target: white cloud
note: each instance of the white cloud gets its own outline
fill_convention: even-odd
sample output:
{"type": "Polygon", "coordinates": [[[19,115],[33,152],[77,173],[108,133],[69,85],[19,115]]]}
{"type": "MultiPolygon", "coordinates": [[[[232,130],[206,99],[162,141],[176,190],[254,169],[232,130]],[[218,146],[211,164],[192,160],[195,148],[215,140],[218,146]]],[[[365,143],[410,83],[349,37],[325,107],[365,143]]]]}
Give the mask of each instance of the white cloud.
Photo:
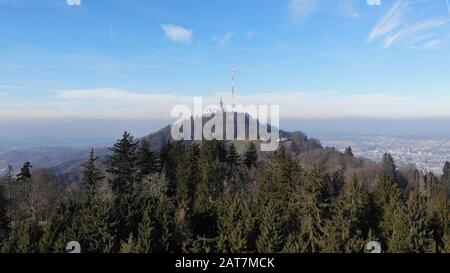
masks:
{"type": "Polygon", "coordinates": [[[246,33],[246,37],[248,40],[252,40],[254,38],[255,34],[253,31],[249,31],[246,33]]]}
{"type": "Polygon", "coordinates": [[[381,0],[367,0],[367,4],[370,6],[381,6],[382,3],[381,0]]]}
{"type": "Polygon", "coordinates": [[[66,0],[67,5],[72,6],[80,6],[81,4],[81,0],[66,0]]]}
{"type": "Polygon", "coordinates": [[[440,39],[435,39],[433,40],[432,40],[424,44],[421,48],[426,50],[429,49],[435,49],[440,48],[442,44],[442,40],[440,39]]]}
{"type": "Polygon", "coordinates": [[[405,20],[404,16],[407,8],[404,0],[398,0],[388,12],[377,24],[372,30],[369,35],[368,41],[371,41],[381,37],[393,31],[403,24],[405,20]]]}
{"type": "Polygon", "coordinates": [[[442,26],[448,23],[450,20],[446,18],[440,17],[442,18],[437,18],[420,22],[413,24],[407,25],[397,32],[393,34],[387,36],[387,37],[384,43],[384,48],[388,48],[389,47],[396,42],[400,40],[411,36],[419,32],[421,32],[430,29],[442,26]]]}
{"type": "Polygon", "coordinates": [[[220,46],[225,46],[231,41],[234,36],[234,32],[229,32],[224,35],[225,36],[219,37],[213,36],[211,37],[214,42],[218,42],[220,46]]]}
{"type": "MultiPolygon", "coordinates": [[[[446,25],[450,20],[444,17],[433,18],[415,22],[408,17],[411,10],[415,5],[428,2],[429,1],[419,1],[413,2],[405,0],[398,0],[383,17],[375,26],[370,33],[368,39],[369,42],[379,39],[383,39],[383,48],[387,49],[394,44],[405,39],[415,40],[416,39],[415,35],[420,33],[422,36],[426,35],[430,35],[430,30],[439,27],[446,25]]],[[[416,47],[411,45],[408,47],[416,47]]]]}
{"type": "Polygon", "coordinates": [[[191,41],[193,37],[193,30],[185,28],[180,26],[169,24],[162,24],[161,27],[167,37],[173,41],[181,43],[187,43],[191,41]]]}
{"type": "Polygon", "coordinates": [[[290,9],[291,13],[294,18],[304,19],[309,17],[310,16],[316,11],[319,6],[320,2],[320,0],[290,0],[290,9]]]}

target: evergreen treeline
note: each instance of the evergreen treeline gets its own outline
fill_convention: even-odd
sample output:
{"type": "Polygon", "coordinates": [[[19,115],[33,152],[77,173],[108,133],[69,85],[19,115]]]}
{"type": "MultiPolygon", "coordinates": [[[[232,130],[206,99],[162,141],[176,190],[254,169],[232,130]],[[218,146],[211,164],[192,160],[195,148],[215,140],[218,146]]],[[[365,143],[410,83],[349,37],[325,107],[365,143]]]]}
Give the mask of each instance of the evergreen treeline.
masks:
{"type": "MultiPolygon", "coordinates": [[[[139,143],[127,132],[111,149],[111,154],[102,165],[92,149],[87,161],[82,164],[82,179],[79,190],[72,184],[64,184],[50,173],[32,169],[32,165],[26,161],[18,175],[9,174],[0,186],[0,248],[2,252],[66,252],[66,244],[71,241],[79,241],[83,252],[191,252],[195,253],[278,252],[364,252],[366,243],[373,240],[380,242],[384,252],[450,252],[450,202],[449,198],[450,162],[445,164],[443,177],[439,178],[430,174],[425,175],[425,182],[413,187],[403,184],[391,156],[385,155],[382,175],[372,184],[356,174],[348,178],[338,171],[319,165],[305,167],[284,146],[264,159],[260,158],[256,145],[250,142],[244,153],[240,154],[232,143],[217,141],[203,141],[200,145],[181,142],[168,142],[156,153],[145,139],[139,143]]],[[[351,148],[341,156],[354,157],[351,148]]]]}

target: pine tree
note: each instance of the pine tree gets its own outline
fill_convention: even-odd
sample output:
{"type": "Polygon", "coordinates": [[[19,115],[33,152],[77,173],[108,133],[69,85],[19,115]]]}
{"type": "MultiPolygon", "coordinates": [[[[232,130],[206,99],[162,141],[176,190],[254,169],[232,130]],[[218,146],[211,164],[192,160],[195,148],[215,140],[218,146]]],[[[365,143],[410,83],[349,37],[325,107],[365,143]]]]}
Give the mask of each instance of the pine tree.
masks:
{"type": "Polygon", "coordinates": [[[151,151],[150,143],[147,139],[143,139],[140,144],[140,145],[137,149],[136,159],[137,177],[136,181],[142,181],[143,178],[157,171],[157,160],[155,152],[151,151]]]}
{"type": "MultiPolygon", "coordinates": [[[[45,230],[40,248],[42,253],[66,253],[66,246],[69,241],[78,241],[80,238],[80,213],[81,207],[73,200],[69,200],[67,201],[62,201],[57,207],[55,213],[51,217],[45,228],[45,230]]],[[[84,251],[82,247],[82,252],[84,251]]]]}
{"type": "Polygon", "coordinates": [[[383,164],[384,174],[390,177],[390,179],[394,182],[398,183],[398,178],[396,168],[397,170],[396,164],[395,166],[394,160],[391,155],[392,154],[385,153],[383,157],[383,164]]]}
{"type": "Polygon", "coordinates": [[[203,253],[205,254],[210,253],[214,253],[215,251],[215,243],[216,243],[214,238],[209,238],[197,236],[195,240],[193,241],[192,246],[190,250],[191,253],[203,253]]]}
{"type": "Polygon", "coordinates": [[[327,221],[324,230],[324,236],[322,242],[324,252],[343,252],[347,253],[362,252],[364,248],[365,238],[366,240],[369,230],[369,212],[368,208],[370,203],[369,194],[365,186],[358,181],[356,177],[354,177],[345,184],[336,204],[334,210],[334,214],[331,220],[327,221]]]}
{"type": "Polygon", "coordinates": [[[136,150],[137,142],[135,142],[133,137],[129,132],[125,132],[120,140],[110,149],[112,154],[107,161],[107,171],[112,177],[109,182],[115,198],[119,198],[124,195],[131,194],[134,185],[136,174],[136,150]]]}
{"type": "Polygon", "coordinates": [[[140,224],[139,223],[137,242],[136,248],[137,252],[142,253],[148,253],[152,252],[155,241],[158,238],[155,238],[155,224],[153,219],[152,218],[152,212],[150,208],[148,206],[144,212],[143,218],[140,224]]]}
{"type": "Polygon", "coordinates": [[[283,210],[278,202],[274,201],[269,201],[260,213],[261,214],[259,221],[259,235],[256,242],[257,252],[262,253],[270,253],[279,252],[282,250],[286,240],[286,235],[284,223],[283,219],[283,210]]]}
{"type": "Polygon", "coordinates": [[[21,224],[19,228],[17,244],[15,247],[15,253],[38,253],[40,249],[40,241],[42,237],[43,233],[43,229],[42,228],[37,221],[33,220],[21,224]]]}
{"type": "Polygon", "coordinates": [[[194,204],[194,200],[195,192],[197,186],[200,180],[199,161],[200,152],[199,148],[197,144],[191,144],[183,155],[181,160],[177,165],[176,173],[177,181],[177,196],[178,204],[180,208],[185,208],[191,211],[194,204]]]}
{"type": "Polygon", "coordinates": [[[303,185],[300,198],[301,198],[300,211],[301,221],[299,232],[299,244],[301,252],[319,252],[320,250],[321,241],[323,234],[323,228],[325,221],[329,217],[330,199],[328,190],[329,178],[324,169],[320,168],[315,168],[307,173],[307,174],[303,181],[303,185]]]}
{"type": "Polygon", "coordinates": [[[30,162],[26,161],[21,168],[20,172],[17,176],[17,181],[21,182],[25,184],[26,191],[25,194],[25,198],[28,204],[29,212],[31,220],[33,221],[37,220],[37,194],[34,183],[33,183],[31,171],[32,166],[30,162]]]}
{"type": "Polygon", "coordinates": [[[414,253],[423,252],[429,252],[432,246],[432,233],[429,222],[427,212],[427,204],[426,199],[421,193],[417,191],[413,191],[410,196],[408,201],[407,222],[407,226],[409,230],[408,238],[408,252],[414,253]]]}
{"type": "Polygon", "coordinates": [[[238,191],[241,187],[243,185],[239,185],[240,177],[240,170],[241,164],[240,157],[234,145],[235,144],[231,144],[228,149],[227,155],[226,158],[227,168],[228,166],[227,175],[227,181],[230,185],[233,192],[234,192],[238,191]]]}
{"type": "Polygon", "coordinates": [[[256,145],[252,142],[248,145],[245,155],[244,163],[249,169],[257,166],[258,156],[256,145]]]}
{"type": "Polygon", "coordinates": [[[134,202],[133,193],[135,188],[136,174],[136,147],[138,143],[134,141],[133,136],[127,132],[125,132],[120,140],[111,148],[112,154],[107,161],[107,171],[110,175],[109,183],[113,194],[113,205],[110,212],[113,222],[113,226],[116,231],[115,237],[116,241],[116,245],[120,245],[121,242],[127,239],[130,233],[134,232],[134,228],[137,224],[133,221],[134,216],[132,206],[134,202]]]}
{"type": "Polygon", "coordinates": [[[354,155],[351,147],[350,146],[346,148],[344,154],[346,156],[353,157],[354,155]]]}
{"type": "Polygon", "coordinates": [[[104,178],[101,173],[96,166],[96,162],[98,158],[94,153],[94,149],[91,149],[90,155],[87,161],[82,164],[82,175],[81,184],[83,185],[85,196],[88,202],[96,198],[96,194],[97,184],[104,178]]]}
{"type": "Polygon", "coordinates": [[[443,187],[438,187],[433,193],[431,202],[432,220],[433,235],[436,243],[436,251],[441,252],[445,251],[445,236],[450,233],[450,200],[448,197],[447,193],[443,187]]]}
{"type": "Polygon", "coordinates": [[[407,238],[408,238],[407,215],[407,209],[398,191],[392,191],[391,196],[387,201],[387,203],[383,206],[382,211],[382,217],[380,223],[381,236],[383,243],[383,249],[386,249],[387,252],[396,253],[400,253],[407,252],[408,248],[408,243],[407,238]]]}
{"type": "Polygon", "coordinates": [[[108,217],[109,207],[106,203],[102,203],[98,201],[92,201],[84,204],[80,212],[80,240],[79,238],[80,243],[83,247],[83,252],[92,253],[108,253],[112,251],[114,244],[114,238],[111,233],[112,229],[110,225],[108,217]]]}
{"type": "Polygon", "coordinates": [[[244,199],[245,197],[237,195],[232,197],[231,196],[225,197],[221,204],[219,211],[218,224],[218,229],[217,248],[218,252],[229,253],[238,253],[247,252],[250,246],[250,242],[255,221],[250,208],[251,204],[249,203],[248,199],[244,199]]]}
{"type": "Polygon", "coordinates": [[[441,177],[441,183],[444,187],[449,195],[450,193],[450,162],[448,161],[446,161],[443,168],[443,173],[441,177]]]}

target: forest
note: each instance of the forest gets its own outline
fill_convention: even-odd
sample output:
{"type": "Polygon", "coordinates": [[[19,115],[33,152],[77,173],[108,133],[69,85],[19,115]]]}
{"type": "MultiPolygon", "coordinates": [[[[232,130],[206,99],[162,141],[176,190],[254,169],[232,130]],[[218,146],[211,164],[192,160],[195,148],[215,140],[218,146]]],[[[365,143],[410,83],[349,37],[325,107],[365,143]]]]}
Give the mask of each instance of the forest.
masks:
{"type": "Polygon", "coordinates": [[[445,163],[442,176],[419,172],[414,166],[398,168],[389,154],[385,154],[381,164],[354,157],[350,147],[344,152],[320,146],[320,142],[296,131],[275,153],[261,153],[256,142],[212,141],[199,142],[167,141],[156,150],[146,138],[137,140],[129,133],[125,132],[105,158],[99,158],[93,149],[81,167],[80,181],[66,181],[50,170],[34,169],[31,162],[25,162],[20,170],[12,170],[0,180],[0,253],[65,253],[68,241],[79,241],[82,253],[363,253],[368,241],[379,241],[385,253],[450,253],[450,162],[445,163]]]}

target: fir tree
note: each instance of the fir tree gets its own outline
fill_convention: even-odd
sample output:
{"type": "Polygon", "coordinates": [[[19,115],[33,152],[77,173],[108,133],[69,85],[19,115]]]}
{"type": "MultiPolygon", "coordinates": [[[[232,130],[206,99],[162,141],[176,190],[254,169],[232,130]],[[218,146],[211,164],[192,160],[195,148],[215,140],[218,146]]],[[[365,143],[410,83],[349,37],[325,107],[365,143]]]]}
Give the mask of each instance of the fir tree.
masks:
{"type": "Polygon", "coordinates": [[[345,184],[336,204],[334,210],[334,214],[331,220],[327,221],[324,230],[324,236],[322,242],[324,252],[343,252],[347,253],[362,252],[364,248],[364,243],[369,231],[369,212],[368,208],[370,203],[369,194],[365,186],[358,181],[356,177],[354,177],[345,184]]]}
{"type": "Polygon", "coordinates": [[[450,193],[450,162],[448,161],[446,161],[443,168],[443,173],[441,177],[441,183],[444,187],[449,195],[450,193]]]}
{"type": "Polygon", "coordinates": [[[450,201],[448,197],[447,193],[443,187],[438,187],[433,193],[431,202],[432,222],[432,226],[434,239],[436,243],[436,252],[441,252],[445,251],[445,236],[450,233],[450,201]]]}
{"type": "Polygon", "coordinates": [[[64,201],[59,204],[55,212],[50,219],[46,226],[40,248],[42,252],[49,253],[66,253],[66,246],[68,242],[80,240],[80,205],[73,200],[64,201]]]}
{"type": "Polygon", "coordinates": [[[155,224],[153,219],[152,218],[152,212],[150,208],[148,206],[144,212],[143,218],[140,224],[139,223],[137,242],[136,246],[136,250],[140,253],[148,253],[152,252],[154,244],[157,239],[156,237],[155,239],[155,224]]]}
{"type": "Polygon", "coordinates": [[[426,198],[421,193],[417,191],[413,191],[410,196],[408,201],[407,220],[407,226],[409,230],[408,238],[408,251],[412,253],[427,252],[431,251],[432,243],[432,231],[431,231],[427,213],[427,205],[426,198]]]}
{"type": "Polygon", "coordinates": [[[259,235],[256,242],[257,251],[260,253],[270,253],[279,252],[282,250],[286,240],[286,236],[285,227],[283,219],[283,211],[278,202],[274,201],[269,201],[262,211],[259,221],[259,235]]]}
{"type": "Polygon", "coordinates": [[[322,168],[315,168],[307,174],[303,181],[303,186],[301,192],[301,200],[300,209],[301,223],[299,231],[299,244],[301,252],[319,252],[320,250],[321,241],[323,234],[323,228],[325,221],[329,216],[330,200],[329,192],[328,191],[329,177],[322,168]]]}
{"type": "Polygon", "coordinates": [[[354,155],[351,147],[350,146],[346,148],[344,154],[346,156],[353,157],[354,155]]]}
{"type": "Polygon", "coordinates": [[[125,132],[120,140],[110,149],[112,154],[107,161],[107,171],[112,177],[109,182],[115,198],[119,198],[124,195],[131,194],[134,185],[136,173],[136,150],[137,142],[135,142],[133,137],[129,132],[125,132]]]}
{"type": "Polygon", "coordinates": [[[224,198],[219,209],[218,226],[217,250],[220,252],[229,253],[239,253],[248,252],[255,221],[251,210],[249,200],[237,195],[224,198]]]}
{"type": "Polygon", "coordinates": [[[143,178],[157,171],[157,160],[155,152],[151,151],[150,143],[147,139],[143,139],[140,144],[140,145],[137,149],[136,159],[137,177],[137,181],[142,181],[143,178]]]}
{"type": "Polygon", "coordinates": [[[83,252],[94,253],[107,253],[111,252],[114,245],[114,238],[111,233],[112,229],[109,222],[108,215],[109,207],[106,203],[102,203],[98,201],[92,201],[84,205],[80,212],[80,240],[79,238],[80,243],[83,247],[83,252]]]}
{"type": "Polygon", "coordinates": [[[244,163],[249,169],[257,166],[258,156],[256,145],[252,142],[248,145],[245,155],[244,162],[244,163]]]}
{"type": "Polygon", "coordinates": [[[104,178],[101,173],[96,166],[96,162],[98,158],[94,153],[94,149],[91,149],[90,155],[87,161],[82,164],[82,177],[81,182],[83,186],[84,190],[85,196],[88,202],[96,198],[96,194],[97,184],[104,178]]]}
{"type": "Polygon", "coordinates": [[[187,148],[186,152],[182,155],[182,159],[180,161],[177,165],[176,175],[177,179],[177,197],[178,203],[180,208],[186,208],[190,211],[194,205],[194,201],[195,191],[200,179],[199,164],[199,160],[200,152],[199,148],[197,144],[192,144],[187,148]]]}
{"type": "Polygon", "coordinates": [[[382,213],[382,217],[380,223],[381,236],[383,243],[383,249],[386,249],[387,252],[396,253],[400,253],[408,251],[408,239],[407,214],[407,209],[398,191],[394,191],[390,194],[393,195],[388,199],[387,203],[383,206],[382,213]]]}

